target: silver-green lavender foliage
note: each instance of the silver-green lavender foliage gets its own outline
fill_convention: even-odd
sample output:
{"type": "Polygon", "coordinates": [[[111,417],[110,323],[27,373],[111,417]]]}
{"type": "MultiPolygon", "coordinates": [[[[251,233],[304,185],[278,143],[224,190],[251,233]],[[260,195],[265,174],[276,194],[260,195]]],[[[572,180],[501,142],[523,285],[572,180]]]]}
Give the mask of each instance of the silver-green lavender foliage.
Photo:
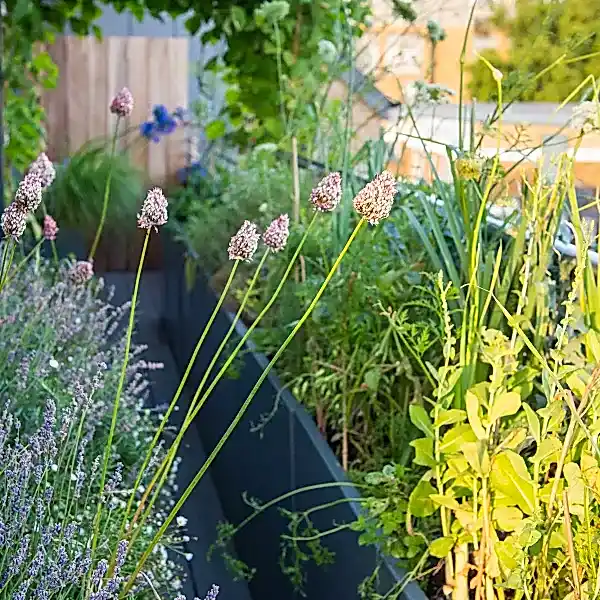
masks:
{"type": "MultiPolygon", "coordinates": [[[[139,464],[156,429],[157,413],[145,405],[149,391],[147,372],[163,366],[144,359],[145,346],[134,346],[121,402],[110,475],[102,502],[101,535],[93,561],[89,551],[95,513],[100,498],[98,469],[103,453],[124,346],[124,323],[130,306],[115,307],[102,298],[112,296],[99,280],[83,287],[70,282],[66,263],[56,271],[44,264],[37,267],[33,264],[8,284],[0,296],[0,406],[4,406],[0,426],[0,598],[81,598],[82,581],[93,580],[89,600],[110,600],[118,590],[122,579],[128,575],[173,504],[176,467],[134,545],[126,549],[119,534],[125,508],[139,464]],[[124,562],[116,572],[101,574],[104,560],[109,560],[115,549],[124,562]]],[[[182,587],[182,569],[176,555],[183,552],[184,525],[172,528],[151,556],[135,588],[135,598],[156,598],[148,583],[164,598],[173,598],[182,587]]]]}

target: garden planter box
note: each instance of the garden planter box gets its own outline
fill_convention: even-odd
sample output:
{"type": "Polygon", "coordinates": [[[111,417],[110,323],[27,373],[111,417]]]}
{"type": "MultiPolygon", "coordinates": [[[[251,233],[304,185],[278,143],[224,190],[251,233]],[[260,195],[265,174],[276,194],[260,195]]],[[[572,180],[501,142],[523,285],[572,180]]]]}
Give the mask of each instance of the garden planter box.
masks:
{"type": "MultiPolygon", "coordinates": [[[[235,526],[253,512],[244,499],[244,495],[263,503],[292,490],[319,483],[348,481],[333,453],[318,431],[311,417],[289,392],[283,389],[277,377],[272,374],[264,382],[244,417],[212,465],[210,472],[219,494],[224,515],[235,526]],[[270,420],[259,433],[251,430],[266,413],[272,413],[270,420]]],[[[310,514],[316,529],[327,530],[340,524],[355,521],[360,507],[351,499],[359,497],[357,490],[350,486],[334,486],[295,495],[275,507],[271,507],[256,518],[236,536],[234,541],[236,556],[257,571],[249,586],[254,599],[270,598],[280,600],[297,597],[287,576],[282,573],[280,563],[282,534],[288,533],[289,520],[281,514],[279,508],[296,511],[331,502],[341,501],[332,507],[310,514]]],[[[358,534],[348,529],[322,539],[323,544],[336,554],[334,563],[323,567],[309,561],[299,566],[307,576],[304,588],[307,598],[315,600],[344,600],[358,597],[358,585],[381,563],[379,589],[383,595],[406,575],[380,556],[374,547],[358,546],[358,534]]],[[[197,273],[190,288],[186,279],[183,246],[165,239],[165,333],[179,368],[182,373],[217,300],[202,273],[197,273]]],[[[267,363],[266,358],[249,348],[236,363],[237,378],[226,377],[221,380],[196,418],[195,423],[208,455],[234,417],[267,363]]],[[[221,311],[201,349],[190,379],[192,393],[231,323],[231,316],[221,311]]],[[[403,590],[404,600],[424,600],[425,596],[417,585],[411,581],[403,590]]],[[[239,326],[238,334],[243,335],[243,327],[239,326]]]]}

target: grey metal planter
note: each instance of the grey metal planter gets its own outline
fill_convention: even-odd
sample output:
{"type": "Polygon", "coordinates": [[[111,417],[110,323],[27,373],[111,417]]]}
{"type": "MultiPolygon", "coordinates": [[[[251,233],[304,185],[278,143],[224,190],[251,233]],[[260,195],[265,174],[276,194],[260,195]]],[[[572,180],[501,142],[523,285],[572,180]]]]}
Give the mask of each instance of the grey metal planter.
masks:
{"type": "MultiPolygon", "coordinates": [[[[311,417],[289,392],[283,389],[277,377],[271,374],[264,382],[244,417],[211,466],[210,473],[218,491],[225,516],[235,526],[253,511],[243,499],[244,494],[263,503],[289,491],[324,482],[348,482],[335,456],[318,431],[311,417]],[[278,409],[260,434],[251,431],[252,424],[271,411],[278,400],[278,409]]],[[[165,241],[165,286],[166,290],[164,324],[167,338],[181,372],[185,369],[190,355],[217,301],[202,274],[197,274],[192,287],[188,289],[184,269],[184,247],[172,241],[165,241]]],[[[280,569],[281,535],[287,532],[288,521],[274,506],[261,514],[234,538],[237,557],[257,571],[250,584],[251,595],[257,600],[264,598],[283,600],[297,597],[289,580],[280,569]]],[[[306,575],[304,590],[310,600],[342,600],[358,597],[358,586],[382,560],[375,547],[358,546],[358,533],[346,530],[323,539],[323,543],[335,554],[335,563],[321,568],[310,561],[302,566],[306,575]]],[[[208,454],[217,444],[267,363],[267,359],[250,348],[239,361],[238,378],[222,378],[194,422],[208,454]]],[[[338,500],[358,498],[358,491],[352,486],[335,486],[294,495],[279,506],[294,511],[338,500]]],[[[221,311],[201,349],[190,379],[190,387],[194,390],[231,322],[231,316],[221,311]]],[[[356,502],[342,502],[330,508],[316,513],[312,522],[321,530],[355,520],[360,509],[356,502]]],[[[380,571],[379,590],[384,594],[406,575],[384,559],[380,571]]],[[[403,589],[404,600],[424,600],[425,596],[418,586],[411,582],[403,589]]],[[[243,335],[243,326],[238,326],[238,335],[243,335]]]]}

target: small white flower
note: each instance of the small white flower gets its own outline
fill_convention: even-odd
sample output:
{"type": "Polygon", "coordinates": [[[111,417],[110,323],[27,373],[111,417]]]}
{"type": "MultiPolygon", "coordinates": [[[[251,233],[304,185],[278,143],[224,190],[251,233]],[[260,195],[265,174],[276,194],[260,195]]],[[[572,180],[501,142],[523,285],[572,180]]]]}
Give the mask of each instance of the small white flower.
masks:
{"type": "Polygon", "coordinates": [[[193,558],[193,553],[185,553],[184,556],[186,560],[186,561],[190,562],[193,558]]]}
{"type": "Polygon", "coordinates": [[[185,527],[188,521],[186,517],[182,516],[178,516],[176,519],[177,525],[180,527],[185,527]]]}
{"type": "Polygon", "coordinates": [[[70,476],[71,481],[76,481],[77,479],[76,475],[73,473],[71,473],[71,478],[70,476]]]}
{"type": "Polygon", "coordinates": [[[183,537],[182,535],[182,540],[185,544],[186,543],[190,541],[190,537],[188,535],[184,535],[183,537]]]}
{"type": "Polygon", "coordinates": [[[53,472],[57,472],[58,470],[58,466],[57,464],[53,464],[51,465],[51,469],[53,472]]]}
{"type": "Polygon", "coordinates": [[[57,360],[53,358],[49,362],[49,366],[54,369],[58,369],[59,368],[59,364],[57,360]]]}

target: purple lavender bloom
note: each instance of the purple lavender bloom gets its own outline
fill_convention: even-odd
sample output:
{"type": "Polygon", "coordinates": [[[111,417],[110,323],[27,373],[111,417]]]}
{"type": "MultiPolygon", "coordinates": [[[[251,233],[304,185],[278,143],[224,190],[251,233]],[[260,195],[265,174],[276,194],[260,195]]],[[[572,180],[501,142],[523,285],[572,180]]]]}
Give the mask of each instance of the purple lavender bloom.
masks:
{"type": "Polygon", "coordinates": [[[208,592],[204,600],[216,600],[217,597],[219,593],[219,586],[213,584],[209,591],[208,592]]]}

